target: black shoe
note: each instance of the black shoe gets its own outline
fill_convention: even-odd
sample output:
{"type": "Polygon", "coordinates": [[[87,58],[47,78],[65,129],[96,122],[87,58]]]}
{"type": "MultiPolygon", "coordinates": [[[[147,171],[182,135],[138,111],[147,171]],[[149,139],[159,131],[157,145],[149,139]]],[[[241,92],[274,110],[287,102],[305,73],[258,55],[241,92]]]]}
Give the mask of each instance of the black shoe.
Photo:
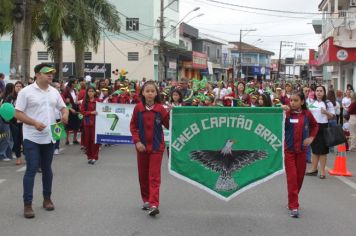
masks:
{"type": "Polygon", "coordinates": [[[74,143],[72,144],[76,144],[76,145],[80,143],[76,140],[72,142],[74,143]]]}
{"type": "Polygon", "coordinates": [[[95,164],[97,160],[93,159],[90,164],[94,165],[95,164]]]}
{"type": "Polygon", "coordinates": [[[317,176],[318,172],[318,170],[314,170],[316,171],[305,172],[307,173],[304,175],[309,176],[317,176]]]}
{"type": "Polygon", "coordinates": [[[325,179],[327,177],[324,175],[320,175],[319,178],[321,179],[325,179]]]}
{"type": "Polygon", "coordinates": [[[153,206],[149,209],[148,214],[148,215],[153,217],[160,213],[159,209],[157,207],[153,206]]]}
{"type": "Polygon", "coordinates": [[[40,168],[38,168],[37,171],[38,173],[42,173],[42,169],[40,168]]]}
{"type": "Polygon", "coordinates": [[[293,218],[299,218],[299,213],[298,209],[295,209],[290,211],[290,216],[293,218]]]}
{"type": "Polygon", "coordinates": [[[69,145],[69,141],[67,141],[66,140],[65,145],[69,145]]]}
{"type": "Polygon", "coordinates": [[[150,210],[150,206],[149,202],[145,202],[142,207],[141,209],[145,211],[150,210]]]}

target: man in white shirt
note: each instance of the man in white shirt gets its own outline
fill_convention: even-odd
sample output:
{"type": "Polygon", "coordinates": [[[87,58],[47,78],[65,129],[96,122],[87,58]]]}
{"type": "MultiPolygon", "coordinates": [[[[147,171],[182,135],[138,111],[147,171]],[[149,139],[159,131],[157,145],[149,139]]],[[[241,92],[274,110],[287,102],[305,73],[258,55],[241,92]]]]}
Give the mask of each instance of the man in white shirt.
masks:
{"type": "Polygon", "coordinates": [[[43,195],[44,199],[43,206],[48,211],[54,210],[54,206],[51,200],[53,174],[51,167],[53,158],[54,146],[55,141],[52,136],[50,126],[56,122],[55,111],[57,109],[62,113],[62,122],[66,124],[68,121],[68,111],[62,98],[58,91],[50,85],[52,82],[55,71],[50,65],[43,63],[35,66],[34,70],[36,75],[36,81],[32,84],[22,89],[18,95],[15,109],[16,109],[15,117],[24,123],[23,128],[23,144],[26,161],[26,171],[23,180],[24,218],[31,218],[35,217],[32,207],[34,179],[40,164],[42,169],[43,195]]]}

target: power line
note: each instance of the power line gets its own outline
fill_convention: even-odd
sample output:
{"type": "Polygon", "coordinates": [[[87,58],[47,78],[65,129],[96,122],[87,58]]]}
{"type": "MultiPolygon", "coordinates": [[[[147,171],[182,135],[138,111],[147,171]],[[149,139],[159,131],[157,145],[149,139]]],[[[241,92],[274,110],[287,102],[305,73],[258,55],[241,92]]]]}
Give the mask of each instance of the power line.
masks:
{"type": "MultiPolygon", "coordinates": [[[[264,22],[260,22],[244,24],[225,23],[211,24],[199,23],[199,25],[208,25],[206,26],[212,25],[225,26],[223,25],[232,26],[246,26],[261,25],[274,24],[276,25],[281,24],[285,24],[286,21],[291,21],[295,19],[289,19],[291,20],[286,20],[282,22],[280,20],[278,21],[264,22]]],[[[300,20],[305,20],[304,18],[300,20]]]]}
{"type": "MultiPolygon", "coordinates": [[[[316,35],[312,33],[301,33],[299,34],[282,35],[246,35],[247,38],[247,36],[252,37],[290,37],[294,36],[311,35],[316,35]]],[[[204,30],[208,30],[214,32],[225,34],[232,35],[238,35],[240,34],[234,33],[232,33],[221,31],[209,29],[208,28],[198,27],[199,29],[204,30]]]]}
{"type": "Polygon", "coordinates": [[[107,35],[105,31],[104,32],[105,36],[117,51],[121,53],[119,54],[122,54],[125,58],[127,55],[118,48],[107,35]]]}
{"type": "Polygon", "coordinates": [[[306,20],[309,18],[299,16],[295,16],[279,15],[270,14],[258,12],[250,11],[234,8],[218,5],[206,2],[203,1],[205,0],[196,0],[194,1],[200,2],[204,4],[220,8],[236,11],[240,12],[244,12],[254,14],[269,16],[276,17],[285,18],[298,19],[302,19],[306,20]]]}
{"type": "Polygon", "coordinates": [[[241,5],[224,2],[215,0],[202,0],[204,1],[213,2],[219,4],[236,7],[249,9],[263,11],[273,12],[290,14],[294,14],[311,15],[320,15],[324,13],[312,12],[308,12],[290,11],[282,10],[270,9],[254,7],[241,5]]]}

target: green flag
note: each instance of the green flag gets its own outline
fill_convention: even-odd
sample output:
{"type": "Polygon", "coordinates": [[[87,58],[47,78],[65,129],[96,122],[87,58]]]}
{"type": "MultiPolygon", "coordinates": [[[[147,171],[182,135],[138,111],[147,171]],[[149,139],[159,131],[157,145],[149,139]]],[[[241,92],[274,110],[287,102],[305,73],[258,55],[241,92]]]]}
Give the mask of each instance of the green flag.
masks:
{"type": "Polygon", "coordinates": [[[62,122],[58,122],[58,123],[53,124],[49,127],[51,127],[51,131],[53,139],[57,141],[58,140],[60,140],[66,138],[67,135],[66,134],[65,128],[63,123],[62,122]]]}
{"type": "Polygon", "coordinates": [[[242,192],[279,174],[283,173],[284,168],[283,161],[283,124],[284,120],[282,108],[235,108],[205,107],[200,109],[196,107],[174,107],[171,114],[171,134],[169,168],[171,174],[203,189],[221,199],[228,201],[242,192]]]}

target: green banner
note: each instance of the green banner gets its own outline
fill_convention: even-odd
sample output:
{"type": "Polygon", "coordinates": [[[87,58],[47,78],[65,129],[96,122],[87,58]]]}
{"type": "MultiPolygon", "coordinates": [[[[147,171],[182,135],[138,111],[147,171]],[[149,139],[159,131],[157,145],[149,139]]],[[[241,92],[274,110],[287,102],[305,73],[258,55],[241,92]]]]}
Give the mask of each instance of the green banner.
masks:
{"type": "Polygon", "coordinates": [[[283,173],[284,169],[283,160],[283,144],[284,116],[281,108],[245,108],[187,107],[175,107],[171,112],[171,134],[169,168],[171,174],[203,189],[223,200],[228,201],[242,192],[279,174],[283,173]]]}
{"type": "Polygon", "coordinates": [[[66,133],[64,125],[62,122],[58,122],[58,123],[53,124],[50,126],[53,139],[57,141],[63,139],[67,138],[66,137],[66,133]]]}

